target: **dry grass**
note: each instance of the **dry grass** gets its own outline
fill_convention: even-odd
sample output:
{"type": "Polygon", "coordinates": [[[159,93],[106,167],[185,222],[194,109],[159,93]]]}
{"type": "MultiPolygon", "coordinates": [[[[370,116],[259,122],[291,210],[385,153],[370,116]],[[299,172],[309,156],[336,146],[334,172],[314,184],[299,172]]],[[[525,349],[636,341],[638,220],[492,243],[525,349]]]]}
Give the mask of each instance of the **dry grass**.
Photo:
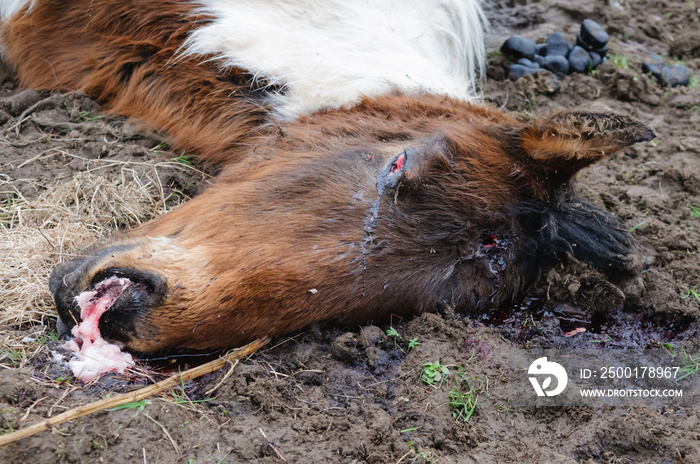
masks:
{"type": "Polygon", "coordinates": [[[70,181],[54,186],[32,201],[21,197],[0,206],[0,327],[4,327],[36,322],[44,322],[47,317],[55,317],[55,309],[47,285],[50,273],[56,265],[75,256],[85,247],[118,228],[127,228],[148,220],[162,213],[164,208],[163,191],[151,182],[144,184],[138,178],[110,180],[90,172],[81,172],[70,181]]]}

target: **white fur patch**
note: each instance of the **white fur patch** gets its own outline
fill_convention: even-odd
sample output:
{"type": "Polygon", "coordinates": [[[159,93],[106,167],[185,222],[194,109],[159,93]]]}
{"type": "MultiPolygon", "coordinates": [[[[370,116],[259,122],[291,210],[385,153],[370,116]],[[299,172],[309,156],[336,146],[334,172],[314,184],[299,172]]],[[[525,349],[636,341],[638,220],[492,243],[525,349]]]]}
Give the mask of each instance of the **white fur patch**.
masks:
{"type": "Polygon", "coordinates": [[[212,24],[200,28],[192,33],[184,48],[184,54],[211,54],[220,59],[223,67],[234,66],[243,68],[275,85],[284,87],[285,91],[271,97],[279,116],[285,118],[356,103],[363,96],[376,96],[396,89],[410,94],[422,91],[447,95],[469,101],[477,98],[476,69],[484,70],[483,28],[485,21],[477,0],[286,0],[196,0],[202,6],[201,11],[215,18],[212,24]]]}
{"type": "MultiPolygon", "coordinates": [[[[36,0],[0,0],[0,33],[2,30],[2,26],[4,21],[8,20],[22,9],[25,5],[29,5],[30,10],[33,6],[36,0]]],[[[3,51],[4,49],[1,37],[0,38],[0,57],[4,53],[3,51]]]]}
{"type": "Polygon", "coordinates": [[[22,8],[26,5],[33,3],[33,0],[0,0],[0,21],[8,19],[15,14],[22,8]]]}

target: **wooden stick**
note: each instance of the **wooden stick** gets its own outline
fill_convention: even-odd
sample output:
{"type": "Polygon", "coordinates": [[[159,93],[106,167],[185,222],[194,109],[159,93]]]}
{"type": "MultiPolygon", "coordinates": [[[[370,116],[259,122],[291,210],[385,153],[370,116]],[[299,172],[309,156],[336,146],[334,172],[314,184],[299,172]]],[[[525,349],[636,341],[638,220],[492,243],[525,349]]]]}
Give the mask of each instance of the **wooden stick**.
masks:
{"type": "Polygon", "coordinates": [[[213,372],[221,368],[228,362],[242,358],[255,352],[267,344],[270,339],[264,338],[255,341],[243,347],[234,350],[216,360],[174,375],[164,380],[136,391],[118,395],[72,409],[28,427],[0,437],[0,447],[24,438],[49,429],[54,426],[103,410],[142,400],[163,391],[177,386],[184,382],[213,372]]]}

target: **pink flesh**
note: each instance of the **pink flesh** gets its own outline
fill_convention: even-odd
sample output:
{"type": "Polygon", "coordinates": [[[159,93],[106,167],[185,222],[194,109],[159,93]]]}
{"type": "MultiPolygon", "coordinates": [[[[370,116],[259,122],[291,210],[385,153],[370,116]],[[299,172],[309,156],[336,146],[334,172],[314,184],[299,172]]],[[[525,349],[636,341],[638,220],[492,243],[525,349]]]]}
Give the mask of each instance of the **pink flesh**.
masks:
{"type": "Polygon", "coordinates": [[[99,329],[99,322],[101,317],[111,306],[114,302],[131,284],[130,279],[112,277],[97,284],[95,290],[83,292],[75,298],[81,310],[82,322],[72,329],[72,335],[76,338],[68,343],[68,348],[75,352],[75,357],[68,363],[76,377],[86,382],[91,381],[103,374],[111,372],[124,373],[127,368],[134,365],[133,357],[128,353],[123,353],[118,346],[108,342],[102,338],[99,329]],[[95,297],[99,293],[103,293],[101,297],[95,297]]]}
{"type": "Polygon", "coordinates": [[[393,165],[392,168],[391,173],[394,174],[401,170],[403,167],[405,160],[405,154],[401,154],[393,165]]]}

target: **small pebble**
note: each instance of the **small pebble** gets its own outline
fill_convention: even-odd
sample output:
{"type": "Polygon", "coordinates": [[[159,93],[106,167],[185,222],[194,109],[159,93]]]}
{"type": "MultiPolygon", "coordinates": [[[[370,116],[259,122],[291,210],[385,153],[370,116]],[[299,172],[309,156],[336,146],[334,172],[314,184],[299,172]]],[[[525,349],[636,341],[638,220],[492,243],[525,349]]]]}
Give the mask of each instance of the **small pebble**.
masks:
{"type": "Polygon", "coordinates": [[[540,55],[535,55],[534,60],[534,62],[540,66],[544,63],[545,57],[540,55]]]}
{"type": "Polygon", "coordinates": [[[586,19],[581,23],[580,36],[583,42],[587,44],[593,49],[599,49],[605,46],[609,39],[608,33],[596,22],[590,19],[586,19]]]}
{"type": "Polygon", "coordinates": [[[533,59],[536,51],[536,44],[533,40],[524,38],[517,36],[513,36],[506,40],[500,49],[502,53],[515,59],[524,58],[531,60],[533,59]]]}
{"type": "Polygon", "coordinates": [[[603,59],[602,59],[601,55],[595,52],[589,52],[590,57],[592,61],[592,68],[594,69],[598,67],[602,62],[603,59]]]}
{"type": "Polygon", "coordinates": [[[583,73],[587,73],[592,63],[591,57],[587,51],[582,48],[578,46],[574,46],[570,53],[568,58],[569,64],[569,68],[570,72],[583,73]]]}
{"type": "Polygon", "coordinates": [[[545,44],[537,44],[536,47],[536,57],[537,55],[544,56],[545,54],[547,49],[547,45],[545,44]]]}
{"type": "Polygon", "coordinates": [[[688,86],[690,79],[690,71],[688,67],[681,65],[672,65],[666,66],[661,70],[661,80],[663,85],[672,87],[681,86],[688,86]]]}
{"type": "Polygon", "coordinates": [[[550,87],[550,89],[545,93],[552,94],[556,93],[560,90],[561,86],[559,82],[559,80],[553,73],[549,72],[549,76],[548,83],[550,87]]]}
{"type": "Polygon", "coordinates": [[[512,81],[516,81],[518,79],[539,70],[536,68],[529,67],[519,64],[511,64],[509,67],[509,72],[508,76],[512,81]]]}
{"type": "Polygon", "coordinates": [[[563,34],[556,32],[547,37],[546,44],[545,56],[561,56],[566,57],[570,51],[570,47],[569,43],[563,35],[563,34]]]}
{"type": "Polygon", "coordinates": [[[552,56],[546,56],[542,65],[542,67],[551,71],[558,74],[568,74],[569,70],[569,63],[566,58],[566,57],[558,55],[552,56]]]}
{"type": "Polygon", "coordinates": [[[527,67],[534,68],[538,69],[541,66],[539,64],[535,63],[530,60],[526,58],[519,58],[516,63],[527,67]]]}
{"type": "Polygon", "coordinates": [[[643,73],[651,73],[654,77],[659,78],[661,77],[661,72],[665,65],[664,59],[660,55],[652,54],[644,58],[642,62],[642,69],[643,73]]]}

